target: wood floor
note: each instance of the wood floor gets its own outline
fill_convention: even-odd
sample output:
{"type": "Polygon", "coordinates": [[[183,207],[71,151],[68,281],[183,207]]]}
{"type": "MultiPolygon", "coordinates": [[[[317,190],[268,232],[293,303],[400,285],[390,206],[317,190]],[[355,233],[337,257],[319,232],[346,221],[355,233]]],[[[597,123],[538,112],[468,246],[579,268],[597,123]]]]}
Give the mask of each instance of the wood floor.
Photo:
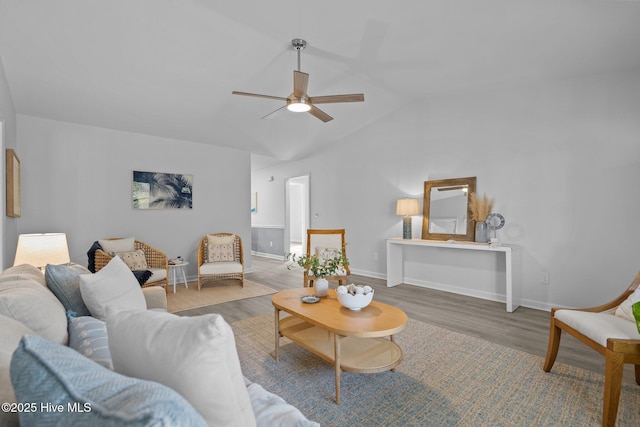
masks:
{"type": "MultiPolygon", "coordinates": [[[[388,289],[384,280],[355,275],[350,277],[353,283],[374,287],[376,300],[399,307],[411,318],[469,335],[479,337],[492,342],[543,357],[546,355],[549,326],[549,312],[522,307],[511,313],[506,312],[504,303],[500,303],[456,294],[409,285],[399,285],[388,289]]],[[[246,275],[248,279],[278,290],[301,287],[303,282],[302,272],[299,268],[287,269],[285,262],[262,257],[253,256],[252,261],[253,272],[246,275]]],[[[192,310],[183,314],[195,315],[213,312],[221,314],[229,323],[267,313],[273,313],[271,302],[271,294],[192,310]]],[[[563,334],[556,363],[563,363],[587,369],[604,374],[604,357],[582,344],[567,334],[563,334]]],[[[624,377],[624,382],[634,382],[634,374],[631,365],[626,365],[624,377]]]]}

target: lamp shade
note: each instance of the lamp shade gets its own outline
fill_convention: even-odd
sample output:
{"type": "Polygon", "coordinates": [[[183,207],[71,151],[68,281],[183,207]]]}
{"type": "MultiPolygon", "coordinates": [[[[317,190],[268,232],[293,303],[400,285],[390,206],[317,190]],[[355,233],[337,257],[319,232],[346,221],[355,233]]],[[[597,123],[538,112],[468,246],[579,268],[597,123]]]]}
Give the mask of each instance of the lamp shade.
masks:
{"type": "Polygon", "coordinates": [[[419,208],[418,199],[404,198],[406,199],[401,199],[397,200],[396,213],[398,215],[406,216],[417,215],[419,212],[419,208]]]}
{"type": "Polygon", "coordinates": [[[37,234],[21,234],[19,237],[14,261],[14,265],[29,264],[42,269],[48,264],[62,264],[69,263],[70,259],[66,237],[66,233],[39,233],[37,234]]]}

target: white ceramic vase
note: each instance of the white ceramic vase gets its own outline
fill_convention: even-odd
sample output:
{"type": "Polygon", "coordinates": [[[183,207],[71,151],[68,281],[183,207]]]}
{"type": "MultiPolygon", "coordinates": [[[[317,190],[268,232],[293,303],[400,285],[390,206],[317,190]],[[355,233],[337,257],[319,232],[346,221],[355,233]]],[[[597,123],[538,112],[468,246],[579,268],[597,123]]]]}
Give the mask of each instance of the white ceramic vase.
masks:
{"type": "Polygon", "coordinates": [[[314,280],[314,285],[315,295],[319,297],[323,297],[327,296],[328,290],[328,282],[329,281],[324,278],[318,278],[314,280]]]}

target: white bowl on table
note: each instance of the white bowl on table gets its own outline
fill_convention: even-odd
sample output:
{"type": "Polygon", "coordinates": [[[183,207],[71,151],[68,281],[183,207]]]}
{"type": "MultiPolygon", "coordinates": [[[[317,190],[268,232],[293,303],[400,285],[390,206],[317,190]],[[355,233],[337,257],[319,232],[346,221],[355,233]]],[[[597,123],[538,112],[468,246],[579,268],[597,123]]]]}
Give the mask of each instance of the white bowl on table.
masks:
{"type": "Polygon", "coordinates": [[[348,292],[342,293],[337,289],[336,294],[337,298],[341,305],[349,309],[354,311],[358,311],[367,306],[371,303],[374,294],[374,290],[370,289],[369,293],[362,293],[352,294],[348,292]]]}

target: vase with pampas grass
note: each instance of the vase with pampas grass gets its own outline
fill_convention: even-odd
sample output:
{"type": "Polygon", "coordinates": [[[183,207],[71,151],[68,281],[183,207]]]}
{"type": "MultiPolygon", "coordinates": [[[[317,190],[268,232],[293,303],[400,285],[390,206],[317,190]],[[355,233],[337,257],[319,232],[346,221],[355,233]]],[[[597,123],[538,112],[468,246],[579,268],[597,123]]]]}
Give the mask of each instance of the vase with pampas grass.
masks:
{"type": "Polygon", "coordinates": [[[485,193],[481,199],[474,193],[469,194],[469,207],[471,215],[471,220],[476,221],[475,236],[475,242],[486,243],[489,241],[486,219],[493,209],[495,203],[494,199],[488,199],[485,193]]]}

